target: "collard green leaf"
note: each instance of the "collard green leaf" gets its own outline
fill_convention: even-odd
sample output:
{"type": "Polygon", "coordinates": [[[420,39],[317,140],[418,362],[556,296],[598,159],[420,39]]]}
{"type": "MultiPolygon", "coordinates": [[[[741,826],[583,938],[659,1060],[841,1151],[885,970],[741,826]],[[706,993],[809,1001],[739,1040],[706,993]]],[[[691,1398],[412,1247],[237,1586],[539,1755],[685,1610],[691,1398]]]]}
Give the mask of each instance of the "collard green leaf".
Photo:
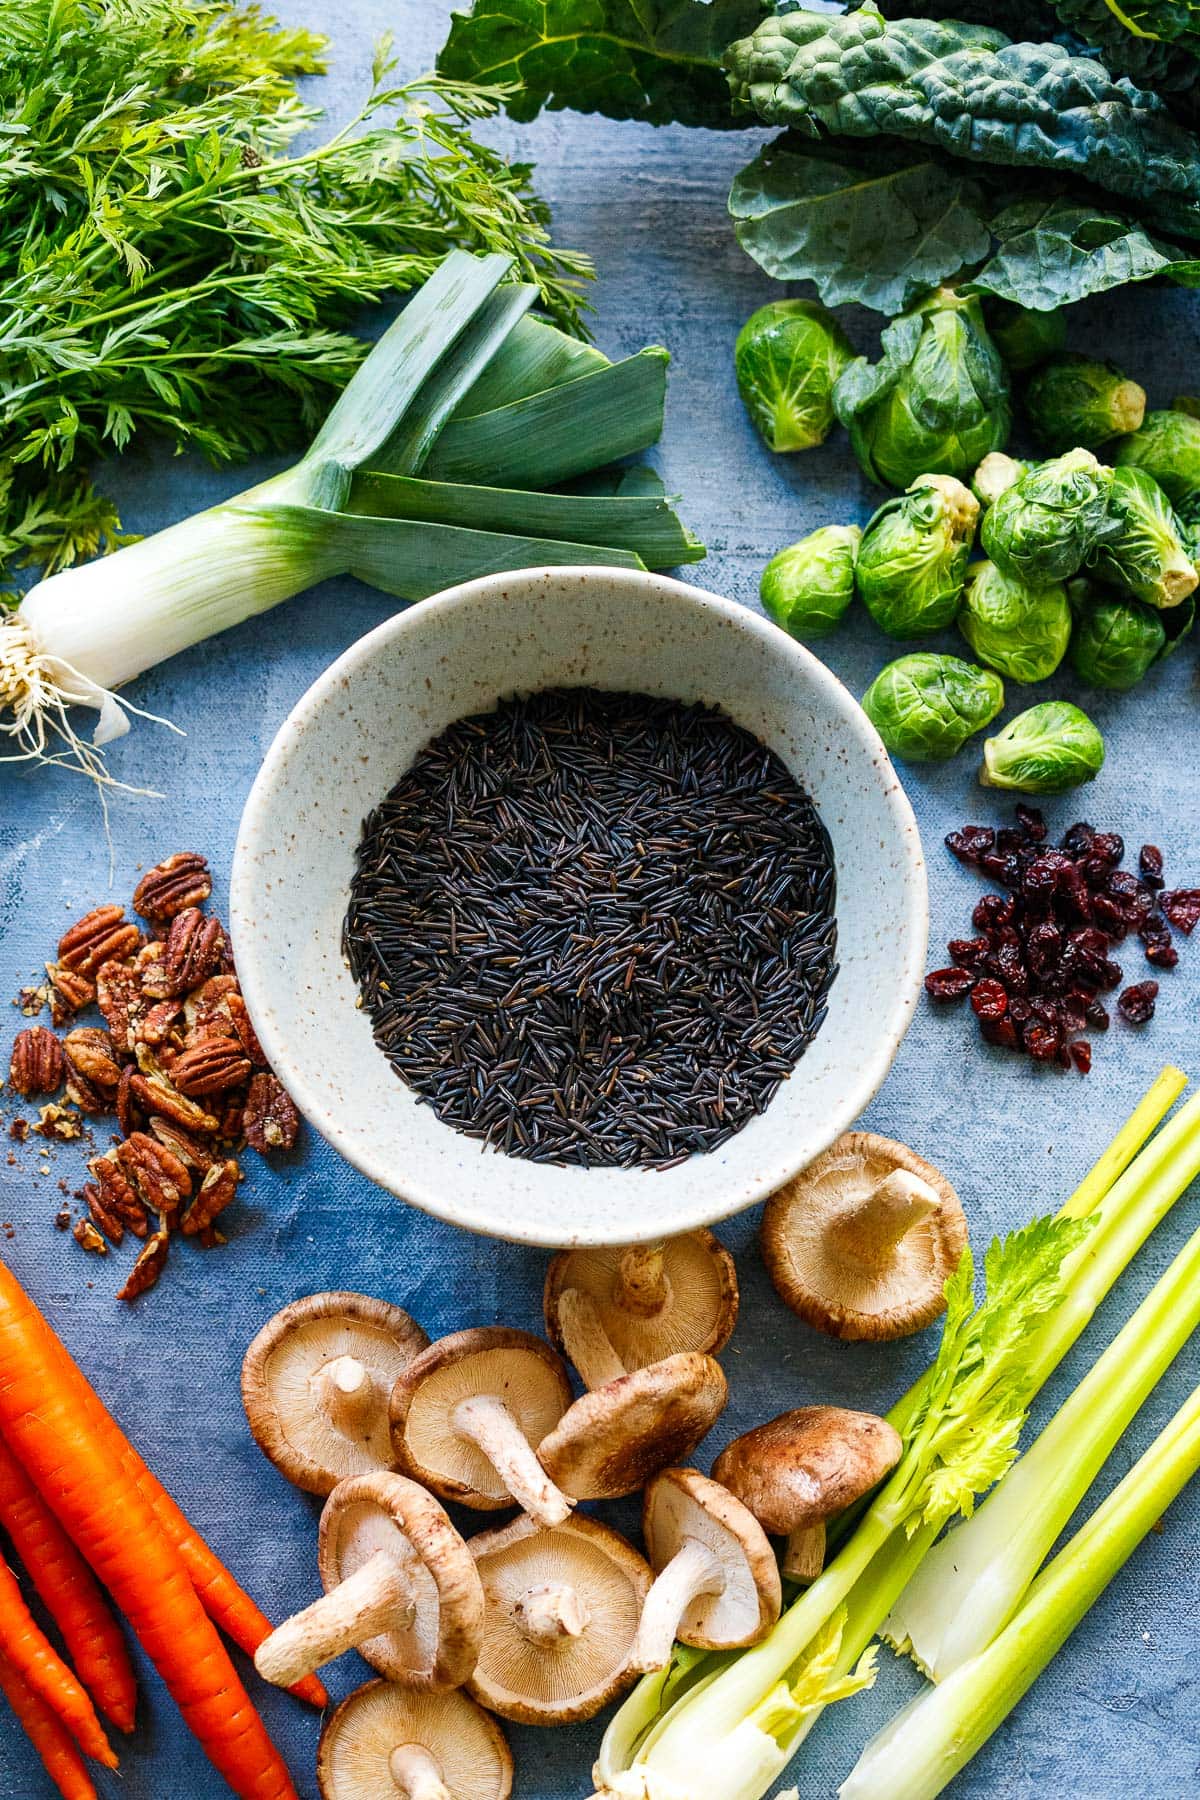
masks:
{"type": "Polygon", "coordinates": [[[972,280],[969,288],[1037,310],[1050,310],[1117,286],[1171,273],[1179,263],[1178,254],[1158,244],[1139,224],[1118,212],[1097,211],[1095,206],[1060,197],[1022,199],[1004,208],[991,223],[999,244],[994,254],[972,280]]]}
{"type": "Polygon", "coordinates": [[[837,146],[837,153],[785,138],[763,150],[734,180],[728,204],[739,243],[769,274],[779,279],[812,281],[827,306],[852,300],[893,315],[987,254],[991,240],[981,216],[982,196],[968,173],[897,145],[898,156],[851,144],[837,146]]]}
{"type": "Polygon", "coordinates": [[[452,79],[513,86],[505,105],[513,119],[530,121],[544,107],[600,113],[615,119],[721,127],[748,123],[733,117],[720,59],[729,42],[755,29],[771,0],[474,0],[473,6],[453,12],[450,34],[439,59],[439,72],[452,79]]]}

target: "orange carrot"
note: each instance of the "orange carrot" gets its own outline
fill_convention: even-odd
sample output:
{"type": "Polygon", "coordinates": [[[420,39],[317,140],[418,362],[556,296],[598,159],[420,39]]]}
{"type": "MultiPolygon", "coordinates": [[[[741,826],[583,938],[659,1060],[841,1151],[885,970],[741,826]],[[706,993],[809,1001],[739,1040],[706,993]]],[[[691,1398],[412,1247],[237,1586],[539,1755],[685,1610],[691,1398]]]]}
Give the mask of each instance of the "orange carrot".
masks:
{"type": "Polygon", "coordinates": [[[89,1568],[18,1463],[0,1439],[0,1519],[34,1587],[56,1623],[75,1671],[105,1717],[122,1732],[133,1729],[136,1701],[135,1677],[122,1635],[89,1568]]]}
{"type": "Polygon", "coordinates": [[[111,1768],[117,1768],[117,1757],[111,1749],[88,1695],[53,1647],[30,1612],[11,1568],[0,1558],[0,1651],[39,1698],[54,1710],[85,1753],[111,1768]]]}
{"type": "Polygon", "coordinates": [[[54,1711],[36,1694],[8,1660],[0,1655],[0,1688],[58,1790],[65,1800],[97,1800],[96,1791],[73,1739],[54,1711]]]}
{"type": "Polygon", "coordinates": [[[0,1427],[11,1449],[125,1615],[210,1760],[241,1800],[298,1800],[286,1768],[249,1701],[216,1631],[200,1604],[178,1554],[162,1530],[153,1511],[113,1448],[96,1401],[85,1394],[85,1384],[66,1373],[70,1357],[10,1271],[0,1264],[0,1427]]]}

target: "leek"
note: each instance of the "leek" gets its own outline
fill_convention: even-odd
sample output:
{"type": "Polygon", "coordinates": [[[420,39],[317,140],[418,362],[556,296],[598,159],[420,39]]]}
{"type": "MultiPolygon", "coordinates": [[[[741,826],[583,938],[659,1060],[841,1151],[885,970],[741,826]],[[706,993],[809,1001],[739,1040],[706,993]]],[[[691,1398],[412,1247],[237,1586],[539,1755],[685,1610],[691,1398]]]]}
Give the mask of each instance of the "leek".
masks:
{"type": "Polygon", "coordinates": [[[1200,1095],[1191,1100],[1131,1162],[1132,1152],[1170,1105],[1184,1079],[1167,1070],[1056,1221],[1041,1221],[989,1253],[987,1296],[973,1319],[964,1318],[963,1265],[948,1287],[948,1312],[939,1358],[890,1415],[907,1440],[904,1456],[851,1537],[816,1582],[791,1605],[763,1644],[731,1656],[710,1679],[704,1661],[691,1665],[678,1693],[668,1687],[658,1704],[644,1681],[634,1690],[609,1727],[594,1773],[600,1794],[621,1794],[624,1775],[637,1773],[650,1800],[667,1800],[683,1769],[690,1772],[689,1800],[759,1800],[788,1762],[821,1712],[817,1702],[772,1749],[755,1739],[763,1759],[749,1758],[745,1782],[724,1789],[705,1784],[704,1771],[727,1735],[739,1727],[785,1674],[807,1656],[835,1613],[845,1609],[839,1646],[827,1675],[832,1682],[847,1675],[875,1636],[951,1516],[972,1511],[974,1494],[992,1484],[1015,1459],[1017,1432],[1029,1401],[1053,1371],[1133,1255],[1200,1170],[1200,1095]],[[1122,1170],[1097,1205],[1100,1183],[1122,1170]],[[659,1772],[669,1784],[655,1788],[659,1772]]]}
{"type": "Polygon", "coordinates": [[[694,560],[705,552],[678,519],[656,479],[640,471],[607,471],[604,466],[655,443],[662,429],[667,352],[652,348],[617,364],[528,314],[536,289],[513,281],[511,258],[452,252],[388,328],[340,396],[301,463],[249,491],[101,560],[59,573],[36,585],[0,626],[0,706],[18,758],[75,762],[99,781],[109,780],[98,750],[128,729],[132,705],[114,690],[161,661],[326,579],[347,572],[400,599],[418,600],[473,577],[517,568],[563,564],[656,568],[694,560]],[[80,741],[68,711],[79,704],[100,713],[91,746],[80,741]],[[573,492],[541,493],[569,481],[573,492]]]}
{"type": "Polygon", "coordinates": [[[1016,1615],[988,1648],[961,1665],[944,1682],[926,1689],[873,1738],[839,1792],[839,1800],[934,1800],[1003,1722],[1155,1523],[1200,1467],[1200,1392],[1197,1388],[1153,1444],[1036,1581],[1016,1615]]]}

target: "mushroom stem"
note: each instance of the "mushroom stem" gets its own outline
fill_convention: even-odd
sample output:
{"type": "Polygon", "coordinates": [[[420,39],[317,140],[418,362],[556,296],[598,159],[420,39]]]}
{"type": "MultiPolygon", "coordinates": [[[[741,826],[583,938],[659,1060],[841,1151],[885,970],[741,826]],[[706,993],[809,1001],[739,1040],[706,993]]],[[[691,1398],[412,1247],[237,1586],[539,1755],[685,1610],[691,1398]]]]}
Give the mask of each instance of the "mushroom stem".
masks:
{"type": "Polygon", "coordinates": [[[417,1744],[406,1744],[393,1749],[389,1761],[389,1771],[399,1793],[406,1800],[454,1800],[444,1782],[440,1765],[424,1746],[417,1744]]]}
{"type": "Polygon", "coordinates": [[[519,1596],[513,1607],[513,1617],[523,1636],[531,1643],[544,1648],[550,1648],[566,1639],[576,1639],[582,1636],[590,1621],[590,1616],[576,1588],[564,1582],[550,1582],[527,1590],[519,1596]]]}
{"type": "Polygon", "coordinates": [[[593,1391],[625,1375],[627,1370],[617,1354],[605,1330],[597,1308],[590,1295],[578,1288],[567,1288],[560,1296],[558,1318],[563,1347],[589,1390],[593,1391]]]}
{"type": "Polygon", "coordinates": [[[649,1673],[666,1667],[670,1660],[679,1625],[692,1602],[702,1595],[720,1593],[725,1583],[724,1568],[716,1554],[696,1539],[688,1538],[655,1580],[646,1601],[628,1664],[639,1673],[649,1673]]]}
{"type": "Polygon", "coordinates": [[[499,1397],[490,1395],[475,1395],[459,1403],[453,1414],[453,1427],[463,1437],[475,1443],[494,1468],[515,1501],[540,1524],[549,1527],[560,1525],[570,1516],[573,1504],[547,1476],[509,1409],[499,1397]]]}
{"type": "Polygon", "coordinates": [[[788,1536],[782,1563],[782,1573],[793,1581],[808,1583],[816,1579],[823,1571],[826,1548],[826,1529],[824,1523],[808,1527],[798,1527],[788,1536]]]}
{"type": "Polygon", "coordinates": [[[649,1318],[660,1312],[666,1304],[670,1293],[670,1285],[666,1275],[662,1243],[633,1245],[623,1251],[619,1265],[620,1284],[617,1298],[626,1310],[638,1317],[649,1318]]]}
{"type": "Polygon", "coordinates": [[[371,1418],[378,1413],[381,1403],[375,1380],[370,1370],[358,1359],[348,1354],[331,1359],[315,1372],[312,1378],[312,1389],[316,1402],[334,1427],[346,1437],[358,1436],[371,1418]]]}
{"type": "Polygon", "coordinates": [[[409,1575],[392,1552],[379,1549],[362,1567],[317,1601],[279,1626],[261,1645],[254,1658],[259,1675],[274,1685],[290,1687],[325,1663],[386,1630],[399,1628],[411,1621],[414,1613],[414,1595],[409,1575]]]}
{"type": "Polygon", "coordinates": [[[904,1169],[894,1169],[867,1194],[839,1213],[829,1224],[829,1236],[845,1262],[874,1272],[888,1263],[897,1245],[912,1229],[937,1212],[941,1204],[939,1196],[929,1184],[904,1169]]]}

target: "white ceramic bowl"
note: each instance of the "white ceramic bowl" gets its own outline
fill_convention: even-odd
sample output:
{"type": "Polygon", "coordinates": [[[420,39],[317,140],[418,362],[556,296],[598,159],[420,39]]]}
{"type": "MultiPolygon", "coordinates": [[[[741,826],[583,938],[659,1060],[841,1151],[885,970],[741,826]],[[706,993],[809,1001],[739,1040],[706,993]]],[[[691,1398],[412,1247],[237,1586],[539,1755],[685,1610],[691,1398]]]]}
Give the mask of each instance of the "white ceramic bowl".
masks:
{"type": "Polygon", "coordinates": [[[359,1170],[406,1201],[470,1230],[544,1246],[649,1240],[715,1221],[760,1200],[810,1162],[857,1117],[883,1081],[910,1020],[923,977],[928,921],[925,867],[914,816],[879,739],[852,697],[819,661],[772,624],[735,603],[658,575],[597,568],[544,570],[487,576],[399,614],[356,643],[310,688],[280,729],[246,802],[234,861],[231,914],[235,952],[247,1004],[270,1061],[311,1124],[359,1170]],[[825,1026],[763,1114],[717,1150],[666,1171],[539,1166],[488,1149],[444,1124],[400,1081],[376,1046],[340,949],[340,932],[361,824],[430,738],[464,715],[488,709],[513,692],[575,683],[714,703],[779,753],[816,801],[837,857],[838,965],[825,1026]]]}

